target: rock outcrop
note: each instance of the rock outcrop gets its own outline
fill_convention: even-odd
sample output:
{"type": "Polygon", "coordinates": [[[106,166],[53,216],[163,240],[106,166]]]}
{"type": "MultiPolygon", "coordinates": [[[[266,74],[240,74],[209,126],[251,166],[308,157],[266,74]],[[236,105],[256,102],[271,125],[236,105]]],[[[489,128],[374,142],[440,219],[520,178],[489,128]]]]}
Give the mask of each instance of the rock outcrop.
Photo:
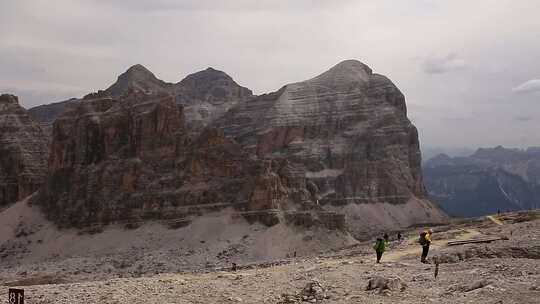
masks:
{"type": "Polygon", "coordinates": [[[37,188],[43,184],[46,174],[46,157],[47,143],[42,131],[38,125],[32,121],[27,111],[19,105],[17,97],[9,94],[0,95],[0,207],[13,203],[33,193],[37,188]]]}
{"type": "Polygon", "coordinates": [[[88,95],[81,101],[73,105],[55,121],[47,185],[40,193],[39,199],[49,217],[62,226],[82,226],[114,222],[136,222],[146,218],[187,221],[190,217],[227,208],[250,221],[260,221],[268,225],[283,221],[295,225],[348,229],[359,236],[372,233],[379,229],[396,229],[413,224],[441,222],[446,216],[427,201],[422,179],[418,138],[416,129],[407,118],[404,95],[386,77],[372,73],[371,69],[358,61],[349,60],[310,80],[287,85],[276,92],[256,97],[248,89],[241,87],[223,72],[210,69],[190,75],[176,85],[164,84],[141,66],[134,66],[107,90],[88,95]],[[144,79],[145,86],[138,84],[137,79],[144,79]]]}

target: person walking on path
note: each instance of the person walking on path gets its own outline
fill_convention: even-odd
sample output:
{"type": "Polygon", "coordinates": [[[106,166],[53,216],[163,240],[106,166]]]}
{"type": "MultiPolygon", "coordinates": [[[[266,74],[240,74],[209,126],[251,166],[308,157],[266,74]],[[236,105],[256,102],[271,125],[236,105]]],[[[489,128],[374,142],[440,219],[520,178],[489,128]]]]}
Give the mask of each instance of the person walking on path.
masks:
{"type": "Polygon", "coordinates": [[[427,257],[429,252],[429,248],[432,241],[432,238],[433,230],[431,229],[428,230],[423,232],[420,235],[419,243],[420,243],[422,247],[422,251],[421,262],[424,263],[428,263],[427,261],[427,257]]]}
{"type": "Polygon", "coordinates": [[[377,259],[377,263],[380,263],[380,261],[384,252],[385,252],[387,243],[381,238],[377,238],[376,242],[373,248],[376,252],[377,259]]]}

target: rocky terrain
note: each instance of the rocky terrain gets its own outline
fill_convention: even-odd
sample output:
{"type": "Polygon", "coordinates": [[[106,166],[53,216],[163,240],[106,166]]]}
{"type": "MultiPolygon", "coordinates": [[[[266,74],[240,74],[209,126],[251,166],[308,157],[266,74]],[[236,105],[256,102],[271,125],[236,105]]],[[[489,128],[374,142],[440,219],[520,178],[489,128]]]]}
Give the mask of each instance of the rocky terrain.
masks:
{"type": "Polygon", "coordinates": [[[536,303],[540,292],[540,212],[507,213],[497,217],[460,220],[444,226],[433,227],[435,231],[428,264],[419,263],[420,247],[417,243],[419,228],[402,231],[404,239],[398,242],[392,234],[389,247],[380,264],[376,264],[372,241],[358,242],[338,232],[332,235],[322,229],[293,229],[289,226],[278,224],[270,228],[257,224],[252,225],[242,219],[233,220],[222,213],[215,217],[202,217],[190,226],[176,229],[169,229],[149,222],[134,230],[110,225],[102,233],[78,235],[77,230],[59,230],[43,218],[37,208],[21,202],[0,214],[0,234],[2,261],[0,268],[0,298],[7,298],[7,287],[24,288],[27,303],[321,303],[536,303]],[[482,240],[487,238],[499,238],[493,242],[448,246],[448,241],[482,240]],[[440,263],[435,279],[435,260],[440,263]],[[235,272],[232,263],[237,263],[235,272]]]}
{"type": "Polygon", "coordinates": [[[47,143],[42,131],[38,125],[32,121],[27,111],[19,105],[18,98],[14,95],[4,94],[0,96],[0,211],[6,206],[22,199],[33,193],[43,184],[46,173],[46,165],[47,143]]]}
{"type": "Polygon", "coordinates": [[[438,202],[447,213],[457,216],[475,216],[510,210],[525,210],[538,208],[540,204],[540,153],[537,147],[524,150],[512,149],[497,147],[488,149],[480,149],[468,157],[456,157],[452,158],[442,154],[435,157],[425,162],[423,167],[426,187],[431,197],[438,202]]]}

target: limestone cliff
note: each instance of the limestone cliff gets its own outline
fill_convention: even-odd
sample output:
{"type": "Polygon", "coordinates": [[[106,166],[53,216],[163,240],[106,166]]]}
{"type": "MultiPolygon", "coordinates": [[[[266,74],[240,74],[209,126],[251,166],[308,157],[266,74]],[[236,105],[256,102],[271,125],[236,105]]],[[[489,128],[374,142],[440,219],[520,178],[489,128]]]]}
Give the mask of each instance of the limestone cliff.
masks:
{"type": "Polygon", "coordinates": [[[17,97],[9,94],[0,95],[0,207],[17,201],[33,193],[44,181],[46,173],[46,158],[47,142],[39,126],[31,120],[27,111],[19,105],[17,97]]]}
{"type": "Polygon", "coordinates": [[[54,124],[48,182],[38,196],[49,217],[62,226],[82,226],[115,222],[137,222],[147,218],[173,220],[181,223],[206,212],[232,208],[237,215],[271,225],[279,221],[305,226],[318,225],[349,230],[360,236],[375,229],[398,229],[412,224],[440,222],[446,216],[426,200],[422,179],[418,138],[416,129],[407,118],[404,96],[387,77],[373,73],[369,67],[357,61],[349,60],[310,80],[287,85],[276,92],[253,97],[251,91],[240,86],[224,73],[211,69],[193,74],[177,84],[171,85],[154,80],[154,75],[136,66],[107,91],[128,90],[120,95],[104,91],[88,95],[81,101],[72,105],[54,124]],[[141,78],[151,85],[138,84],[141,78]]]}
{"type": "MultiPolygon", "coordinates": [[[[263,159],[287,159],[296,165],[297,169],[304,178],[313,199],[333,210],[339,210],[331,206],[362,205],[366,204],[383,209],[369,212],[379,213],[377,224],[391,226],[387,221],[396,221],[403,225],[418,221],[439,222],[445,215],[425,200],[426,194],[422,181],[421,160],[417,131],[407,117],[404,96],[390,80],[382,75],[374,74],[370,68],[358,61],[347,60],[333,67],[328,71],[310,80],[289,84],[276,92],[264,95],[233,108],[215,124],[224,130],[226,135],[234,138],[245,148],[263,159]],[[409,212],[413,213],[404,218],[401,213],[409,212]]],[[[354,212],[348,214],[351,223],[358,221],[368,223],[370,217],[354,212]]]]}

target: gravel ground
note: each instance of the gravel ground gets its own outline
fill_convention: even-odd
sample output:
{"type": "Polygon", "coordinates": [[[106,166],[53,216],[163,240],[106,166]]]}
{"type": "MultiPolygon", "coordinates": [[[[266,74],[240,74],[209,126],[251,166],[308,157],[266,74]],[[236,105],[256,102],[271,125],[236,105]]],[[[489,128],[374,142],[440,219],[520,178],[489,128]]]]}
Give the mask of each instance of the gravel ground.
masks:
{"type": "MultiPolygon", "coordinates": [[[[393,242],[389,250],[383,257],[383,263],[376,265],[370,249],[370,242],[345,249],[311,257],[285,260],[276,266],[242,267],[237,271],[210,271],[202,273],[165,273],[139,278],[120,278],[72,283],[24,286],[27,303],[245,303],[391,303],[539,303],[540,293],[540,219],[517,217],[507,218],[501,226],[487,220],[466,222],[436,229],[435,237],[436,241],[429,256],[439,258],[445,262],[440,265],[438,277],[434,278],[435,264],[419,264],[420,247],[414,242],[416,231],[409,231],[409,240],[399,244],[393,242]],[[445,247],[447,237],[458,239],[480,238],[489,236],[509,236],[510,240],[500,240],[492,243],[445,247]],[[378,288],[365,290],[371,279],[385,283],[378,288]],[[447,256],[462,258],[452,259],[447,256]]],[[[7,298],[7,287],[0,289],[0,299],[7,298]]]]}

